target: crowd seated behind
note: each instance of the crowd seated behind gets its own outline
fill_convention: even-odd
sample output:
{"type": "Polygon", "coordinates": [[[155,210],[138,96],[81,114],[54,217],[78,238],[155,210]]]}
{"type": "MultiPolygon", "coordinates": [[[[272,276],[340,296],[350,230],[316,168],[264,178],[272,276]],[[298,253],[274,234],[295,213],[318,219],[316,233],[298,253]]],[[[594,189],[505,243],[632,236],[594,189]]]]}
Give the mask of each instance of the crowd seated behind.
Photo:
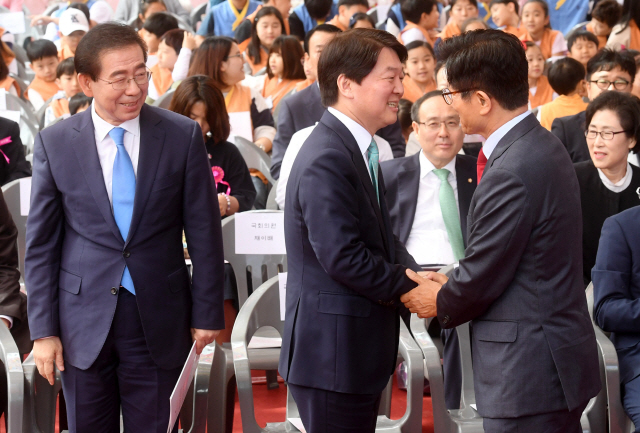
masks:
{"type": "Polygon", "coordinates": [[[27,55],[31,64],[30,66],[35,74],[35,78],[31,82],[26,93],[26,97],[37,111],[45,102],[51,98],[60,90],[56,82],[56,72],[59,61],[57,48],[53,42],[44,39],[40,39],[32,42],[27,48],[27,55]]]}
{"type": "Polygon", "coordinates": [[[276,8],[282,16],[284,29],[282,34],[290,35],[289,23],[288,19],[291,7],[291,0],[267,0],[262,2],[262,5],[258,6],[253,14],[247,15],[245,19],[238,26],[234,32],[235,38],[240,45],[252,36],[252,28],[256,20],[257,13],[263,8],[268,6],[276,8]]]}
{"type": "Polygon", "coordinates": [[[145,42],[148,50],[147,65],[148,68],[152,68],[156,65],[158,60],[157,55],[161,37],[168,31],[179,28],[177,19],[173,16],[164,12],[158,12],[148,17],[145,21],[142,28],[139,33],[145,42]]]}
{"type": "Polygon", "coordinates": [[[263,86],[262,95],[272,108],[272,112],[274,112],[279,102],[287,95],[294,90],[299,83],[306,79],[303,67],[302,61],[304,53],[299,41],[295,36],[280,36],[274,42],[269,50],[269,56],[266,71],[267,72],[263,86]]]}
{"type": "Polygon", "coordinates": [[[522,26],[525,32],[520,36],[521,40],[534,42],[539,46],[545,59],[558,56],[564,56],[567,52],[567,46],[565,38],[561,32],[550,28],[549,23],[550,19],[549,14],[549,7],[545,0],[528,0],[522,9],[522,26]]]}
{"type": "Polygon", "coordinates": [[[243,52],[245,61],[245,73],[249,75],[254,75],[266,68],[269,55],[269,51],[275,39],[286,33],[283,17],[275,7],[267,6],[260,9],[255,15],[251,29],[251,34],[250,38],[239,44],[239,49],[243,52]]]}
{"type": "Polygon", "coordinates": [[[56,83],[60,91],[54,95],[45,112],[44,126],[49,124],[58,118],[66,118],[70,116],[69,107],[69,99],[81,91],[78,80],[73,57],[61,60],[56,69],[56,83]]]}
{"type": "Polygon", "coordinates": [[[406,0],[402,2],[401,11],[406,23],[405,27],[401,30],[398,36],[398,40],[406,46],[414,41],[422,41],[428,43],[432,48],[435,44],[436,34],[440,15],[438,9],[436,0],[406,0]]]}
{"type": "Polygon", "coordinates": [[[611,33],[613,28],[620,20],[622,13],[622,8],[617,0],[600,0],[594,7],[591,13],[592,18],[590,23],[586,26],[586,30],[594,34],[598,39],[598,49],[604,48],[611,33]]]}
{"type": "Polygon", "coordinates": [[[539,107],[538,118],[542,126],[549,130],[551,130],[553,120],[559,117],[563,117],[575,114],[585,110],[587,105],[582,99],[586,94],[586,90],[585,69],[580,62],[570,57],[566,57],[557,61],[550,67],[548,76],[550,86],[559,96],[552,101],[545,104],[539,107]]]}

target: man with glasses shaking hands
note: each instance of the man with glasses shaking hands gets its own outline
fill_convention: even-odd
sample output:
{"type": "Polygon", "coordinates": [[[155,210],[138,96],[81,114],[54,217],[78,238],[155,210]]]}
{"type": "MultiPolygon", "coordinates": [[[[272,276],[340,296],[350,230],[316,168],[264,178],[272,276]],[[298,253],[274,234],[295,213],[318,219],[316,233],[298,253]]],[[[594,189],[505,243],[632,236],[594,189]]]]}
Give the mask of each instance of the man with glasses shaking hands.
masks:
{"type": "Polygon", "coordinates": [[[474,376],[478,412],[483,418],[485,433],[514,432],[577,433],[581,431],[580,418],[587,403],[601,389],[595,336],[588,313],[582,280],[581,231],[579,187],[571,161],[559,140],[543,128],[527,109],[528,97],[527,61],[521,42],[512,35],[494,29],[466,33],[443,42],[439,51],[445,60],[449,87],[442,92],[446,102],[459,114],[463,132],[482,135],[486,140],[478,159],[478,185],[472,199],[467,219],[468,239],[464,256],[450,277],[431,272],[424,278],[408,270],[407,274],[420,285],[400,298],[419,317],[437,317],[444,328],[452,328],[471,320],[474,376]]]}
{"type": "Polygon", "coordinates": [[[61,372],[70,432],[120,432],[120,409],[126,432],[166,432],[169,415],[169,399],[194,340],[199,354],[224,326],[222,238],[218,202],[200,128],[196,122],[171,112],[145,105],[150,74],[146,68],[146,45],[133,29],[125,25],[107,23],[95,27],[80,41],[74,61],[83,93],[94,98],[91,109],[40,132],[35,143],[30,213],[27,228],[26,283],[29,288],[28,311],[37,369],[53,385],[56,365],[61,372]],[[182,238],[184,229],[194,267],[191,282],[184,260],[182,238]]]}

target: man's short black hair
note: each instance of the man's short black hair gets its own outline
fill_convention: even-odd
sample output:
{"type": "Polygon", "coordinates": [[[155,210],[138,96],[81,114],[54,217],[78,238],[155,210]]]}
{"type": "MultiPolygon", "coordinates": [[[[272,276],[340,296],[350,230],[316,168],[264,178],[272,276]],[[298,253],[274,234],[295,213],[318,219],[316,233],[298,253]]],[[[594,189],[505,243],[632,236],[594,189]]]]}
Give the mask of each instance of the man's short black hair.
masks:
{"type": "Polygon", "coordinates": [[[406,21],[409,21],[415,24],[419,24],[422,14],[425,13],[428,15],[432,13],[434,7],[437,7],[437,2],[434,0],[403,0],[401,3],[401,11],[402,15],[406,21]]]}
{"type": "Polygon", "coordinates": [[[161,38],[167,31],[179,28],[178,22],[176,18],[172,15],[168,13],[164,12],[157,12],[148,17],[143,24],[143,28],[148,32],[154,34],[157,38],[161,38]]]}
{"type": "MultiPolygon", "coordinates": [[[[471,89],[484,91],[503,108],[511,111],[527,105],[529,100],[528,63],[522,43],[516,36],[498,30],[475,30],[445,40],[438,46],[438,57],[446,62],[447,80],[452,90],[462,90],[471,89]]],[[[469,92],[463,92],[461,96],[465,98],[469,96],[469,92]]]]}
{"type": "Polygon", "coordinates": [[[594,8],[592,12],[592,17],[599,21],[604,23],[610,27],[614,27],[620,20],[622,13],[622,6],[615,0],[602,0],[597,3],[594,8]]]}
{"type": "Polygon", "coordinates": [[[369,9],[369,5],[367,0],[339,0],[337,6],[338,4],[338,8],[341,6],[345,6],[349,7],[359,5],[359,6],[363,6],[368,9],[369,9]]]}
{"type": "Polygon", "coordinates": [[[594,43],[597,49],[599,42],[598,38],[592,33],[588,31],[584,30],[578,30],[571,33],[568,38],[567,41],[568,50],[570,51],[575,42],[582,39],[594,43]]]}
{"type": "Polygon", "coordinates": [[[27,46],[27,56],[31,62],[37,61],[47,57],[58,57],[58,52],[57,48],[54,43],[48,40],[44,39],[40,39],[32,42],[27,46]]]}
{"type": "Polygon", "coordinates": [[[496,4],[503,4],[507,5],[511,3],[512,4],[514,4],[515,12],[517,14],[519,14],[519,5],[517,0],[491,0],[491,1],[489,5],[489,11],[493,5],[496,4]]]}
{"type": "Polygon", "coordinates": [[[309,55],[309,42],[311,38],[316,32],[335,33],[339,33],[341,32],[340,28],[330,24],[320,24],[311,30],[306,34],[305,39],[303,44],[304,50],[309,55]]]}
{"type": "Polygon", "coordinates": [[[443,98],[442,91],[438,90],[434,90],[427,93],[418,98],[413,105],[411,111],[411,117],[413,122],[419,123],[420,121],[419,112],[421,107],[424,102],[432,98],[436,97],[443,98]]]}
{"type": "Polygon", "coordinates": [[[333,0],[304,0],[304,4],[311,18],[318,20],[319,19],[325,19],[331,10],[333,4],[333,0]]]}
{"type": "Polygon", "coordinates": [[[585,68],[580,62],[572,58],[567,57],[555,61],[551,66],[548,72],[548,81],[554,91],[560,95],[568,95],[574,92],[581,81],[585,79],[585,68]]]}
{"type": "Polygon", "coordinates": [[[618,68],[622,71],[627,72],[631,78],[631,82],[632,84],[637,70],[635,59],[626,51],[618,51],[607,48],[604,48],[588,61],[586,71],[586,78],[589,81],[594,73],[602,71],[609,71],[618,68]]]}
{"type": "Polygon", "coordinates": [[[56,78],[60,79],[62,75],[71,75],[75,74],[76,70],[75,69],[74,58],[70,57],[58,63],[56,70],[56,78]]]}

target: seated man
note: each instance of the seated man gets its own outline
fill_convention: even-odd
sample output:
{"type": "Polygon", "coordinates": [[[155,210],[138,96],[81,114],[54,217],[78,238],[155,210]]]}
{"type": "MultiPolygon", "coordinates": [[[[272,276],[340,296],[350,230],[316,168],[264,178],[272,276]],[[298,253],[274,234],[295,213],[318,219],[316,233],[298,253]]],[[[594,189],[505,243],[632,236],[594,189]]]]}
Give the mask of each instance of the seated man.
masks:
{"type": "MultiPolygon", "coordinates": [[[[634,79],[636,72],[636,64],[633,57],[625,53],[609,49],[602,49],[587,64],[587,96],[590,102],[604,91],[614,90],[628,93],[632,91],[634,79]]],[[[591,160],[584,133],[585,129],[585,110],[573,115],[557,118],[552,123],[551,132],[559,138],[567,149],[573,163],[591,160]]]]}
{"type": "MultiPolygon", "coordinates": [[[[393,232],[406,247],[409,252],[421,266],[445,265],[458,261],[463,257],[467,236],[467,213],[477,184],[476,157],[457,154],[463,146],[464,135],[457,112],[443,100],[441,91],[432,91],[419,98],[412,107],[412,126],[423,150],[414,155],[381,163],[386,189],[385,198],[388,204],[393,232]]],[[[455,330],[445,330],[442,335],[444,346],[445,398],[447,409],[459,409],[461,384],[459,354],[455,330]]]]}

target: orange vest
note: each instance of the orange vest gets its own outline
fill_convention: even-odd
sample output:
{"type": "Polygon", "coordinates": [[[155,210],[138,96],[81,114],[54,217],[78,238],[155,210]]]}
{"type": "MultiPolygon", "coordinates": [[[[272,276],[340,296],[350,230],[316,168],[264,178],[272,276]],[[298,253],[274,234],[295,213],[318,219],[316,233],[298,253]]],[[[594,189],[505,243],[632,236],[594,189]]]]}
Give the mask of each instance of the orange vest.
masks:
{"type": "MultiPolygon", "coordinates": [[[[44,101],[46,101],[55,95],[60,89],[55,82],[46,82],[38,77],[35,77],[29,86],[27,90],[32,89],[41,95],[44,101]]],[[[24,94],[28,99],[27,93],[24,94]]]]}
{"type": "Polygon", "coordinates": [[[435,81],[424,90],[426,91],[422,91],[419,85],[410,77],[406,75],[403,81],[404,91],[402,98],[408,100],[413,103],[418,99],[425,94],[429,92],[437,89],[435,81]]]}
{"type": "Polygon", "coordinates": [[[524,34],[527,32],[524,28],[518,28],[508,25],[502,30],[513,35],[519,38],[524,34]]]}
{"type": "Polygon", "coordinates": [[[540,107],[540,124],[547,129],[551,130],[553,120],[557,118],[573,115],[585,111],[588,104],[583,101],[581,96],[577,94],[571,96],[561,95],[553,101],[541,106],[540,107]]]}
{"type": "Polygon", "coordinates": [[[312,84],[315,83],[315,80],[306,79],[297,83],[295,87],[295,90],[298,92],[308,87],[312,84]]]}
{"type": "Polygon", "coordinates": [[[552,101],[554,92],[546,76],[539,76],[537,83],[537,88],[534,96],[530,91],[529,98],[531,105],[531,109],[538,107],[552,101]]]}
{"type": "Polygon", "coordinates": [[[640,50],[640,30],[637,24],[632,18],[629,22],[630,32],[631,35],[630,40],[630,46],[625,48],[635,50],[640,50]]]}
{"type": "Polygon", "coordinates": [[[54,100],[50,103],[50,107],[52,108],[54,116],[57,118],[61,117],[65,114],[70,114],[69,109],[69,103],[68,99],[64,98],[54,100]]]}
{"type": "MultiPolygon", "coordinates": [[[[554,55],[552,51],[554,42],[557,36],[560,32],[555,30],[547,29],[544,30],[539,46],[543,55],[546,60],[554,55]]],[[[522,41],[526,41],[539,42],[533,40],[527,31],[524,32],[520,38],[522,41]]]]}
{"type": "Polygon", "coordinates": [[[341,31],[345,31],[348,29],[342,25],[339,21],[338,19],[338,15],[336,15],[336,16],[326,23],[326,24],[330,24],[335,26],[339,28],[341,31]]]}
{"type": "Polygon", "coordinates": [[[250,112],[251,108],[252,100],[251,92],[250,88],[237,83],[232,88],[225,97],[225,101],[227,112],[231,113],[240,112],[250,112]]]}
{"type": "Polygon", "coordinates": [[[397,38],[399,42],[405,45],[405,43],[403,40],[402,35],[407,31],[414,28],[419,30],[423,35],[428,43],[433,47],[435,41],[433,41],[428,31],[422,27],[415,24],[409,21],[406,21],[406,25],[405,27],[400,33],[397,38]]]}
{"type": "Polygon", "coordinates": [[[171,86],[173,82],[172,73],[168,68],[162,68],[157,64],[150,69],[152,73],[153,82],[156,89],[158,93],[158,96],[162,96],[171,86]]]}
{"type": "Polygon", "coordinates": [[[58,50],[58,55],[59,61],[61,61],[74,56],[75,55],[70,49],[67,45],[63,45],[59,51],[58,50]]]}
{"type": "Polygon", "coordinates": [[[253,59],[250,58],[247,51],[249,43],[251,42],[251,39],[248,39],[239,45],[239,50],[245,54],[245,59],[251,68],[253,74],[255,74],[262,69],[267,65],[269,55],[267,50],[261,46],[262,53],[261,54],[261,59],[260,63],[254,63],[253,59]]]}
{"type": "Polygon", "coordinates": [[[274,110],[282,98],[284,96],[289,92],[294,89],[297,84],[305,80],[296,80],[284,79],[279,82],[277,77],[270,78],[265,76],[265,81],[263,89],[262,94],[265,98],[271,97],[272,101],[272,111],[274,110]]]}
{"type": "Polygon", "coordinates": [[[444,28],[440,34],[439,37],[443,40],[453,37],[453,36],[457,36],[461,34],[461,31],[457,24],[453,21],[450,21],[444,28]]]}
{"type": "MultiPolygon", "coordinates": [[[[607,36],[596,36],[598,39],[599,43],[598,45],[598,49],[601,49],[605,47],[607,42],[608,38],[607,36]]],[[[586,25],[586,30],[590,32],[595,34],[594,31],[593,27],[591,23],[590,23],[586,25]]]]}
{"type": "Polygon", "coordinates": [[[0,88],[4,88],[7,92],[10,90],[11,86],[14,86],[16,90],[18,95],[21,95],[21,90],[18,83],[13,78],[8,75],[7,76],[4,80],[0,82],[0,88]]]}

